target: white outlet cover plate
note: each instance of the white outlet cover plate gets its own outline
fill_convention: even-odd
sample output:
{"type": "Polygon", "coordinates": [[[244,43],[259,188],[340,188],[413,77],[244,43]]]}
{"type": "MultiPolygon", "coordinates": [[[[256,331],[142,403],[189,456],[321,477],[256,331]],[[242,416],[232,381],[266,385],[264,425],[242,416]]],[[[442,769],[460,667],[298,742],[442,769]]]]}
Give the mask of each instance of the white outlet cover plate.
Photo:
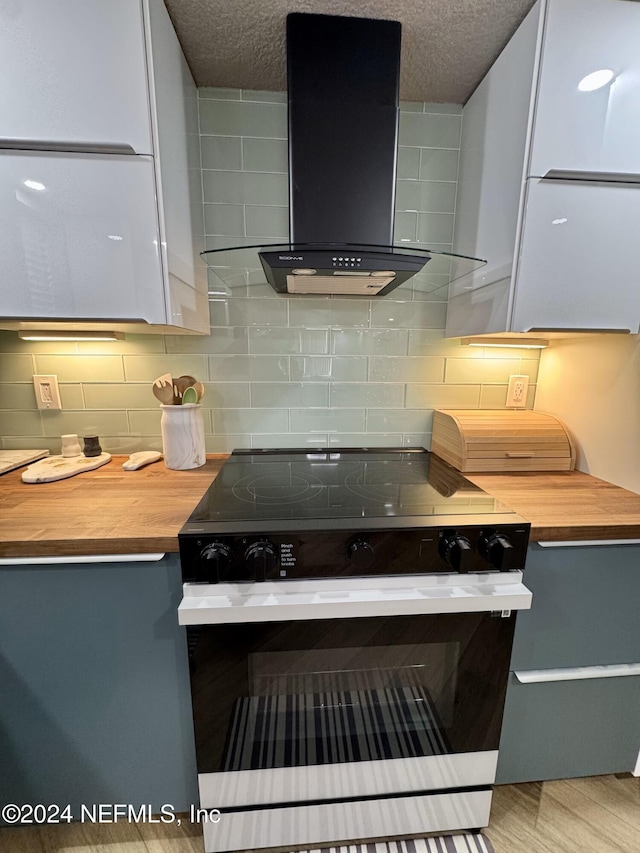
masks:
{"type": "Polygon", "coordinates": [[[506,402],[507,408],[526,408],[529,381],[529,377],[526,375],[511,375],[509,379],[506,402]]]}
{"type": "Polygon", "coordinates": [[[62,409],[60,394],[58,384],[57,375],[34,375],[33,380],[37,406],[39,410],[49,410],[53,411],[62,409]]]}

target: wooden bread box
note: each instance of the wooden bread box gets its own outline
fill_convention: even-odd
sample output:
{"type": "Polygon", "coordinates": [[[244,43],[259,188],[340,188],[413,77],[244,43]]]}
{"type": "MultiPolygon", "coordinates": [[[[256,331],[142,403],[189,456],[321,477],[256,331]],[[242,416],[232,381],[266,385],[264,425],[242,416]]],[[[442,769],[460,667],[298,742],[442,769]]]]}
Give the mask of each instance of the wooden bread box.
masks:
{"type": "Polygon", "coordinates": [[[574,450],[568,434],[562,423],[553,416],[529,410],[436,410],[434,416],[431,451],[461,472],[561,471],[572,470],[575,464],[574,450]]]}

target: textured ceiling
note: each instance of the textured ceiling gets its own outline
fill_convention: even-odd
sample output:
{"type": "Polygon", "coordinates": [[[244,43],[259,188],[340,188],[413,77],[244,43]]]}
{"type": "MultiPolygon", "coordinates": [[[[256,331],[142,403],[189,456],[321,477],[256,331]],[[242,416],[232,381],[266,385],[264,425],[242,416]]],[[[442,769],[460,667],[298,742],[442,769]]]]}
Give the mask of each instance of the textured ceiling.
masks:
{"type": "Polygon", "coordinates": [[[465,102],[533,4],[532,0],[165,0],[168,9],[197,85],[277,91],[285,91],[285,20],[287,13],[293,11],[392,19],[401,21],[403,26],[400,96],[402,100],[459,103],[465,102]]]}

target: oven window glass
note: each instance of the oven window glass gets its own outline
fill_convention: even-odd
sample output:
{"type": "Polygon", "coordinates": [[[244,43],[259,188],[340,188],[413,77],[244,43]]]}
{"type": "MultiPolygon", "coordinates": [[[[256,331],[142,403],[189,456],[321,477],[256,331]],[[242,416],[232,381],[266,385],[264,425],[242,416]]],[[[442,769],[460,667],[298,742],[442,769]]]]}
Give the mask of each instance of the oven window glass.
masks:
{"type": "Polygon", "coordinates": [[[453,614],[433,616],[402,617],[215,626],[189,629],[192,653],[192,689],[199,772],[250,770],[426,756],[497,748],[503,707],[514,619],[484,614],[453,614]]]}

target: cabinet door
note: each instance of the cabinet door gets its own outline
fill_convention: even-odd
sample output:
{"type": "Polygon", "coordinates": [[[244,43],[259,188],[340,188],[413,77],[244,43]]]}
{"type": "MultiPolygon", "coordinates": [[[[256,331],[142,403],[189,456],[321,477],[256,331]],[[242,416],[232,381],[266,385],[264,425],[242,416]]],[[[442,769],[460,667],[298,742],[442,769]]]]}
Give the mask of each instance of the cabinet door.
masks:
{"type": "Polygon", "coordinates": [[[553,170],[640,174],[640,52],[638,48],[640,29],[640,4],[618,0],[550,0],[547,10],[529,175],[540,177],[553,170]],[[588,74],[609,69],[614,75],[610,83],[591,91],[584,91],[588,74]]]}
{"type": "Polygon", "coordinates": [[[155,814],[164,803],[182,812],[198,801],[186,638],[177,621],[177,607],[181,597],[181,575],[178,555],[168,555],[159,562],[92,562],[0,567],[0,649],[2,760],[0,779],[0,802],[69,804],[77,821],[82,806],[104,803],[150,804],[155,814]]]}
{"type": "Polygon", "coordinates": [[[44,148],[55,149],[92,144],[102,147],[128,145],[137,153],[152,154],[142,11],[138,0],[30,0],[0,4],[0,51],[2,74],[0,93],[0,144],[18,148],[17,140],[25,140],[44,148]]]}
{"type": "Polygon", "coordinates": [[[640,747],[640,677],[630,677],[523,684],[511,673],[503,721],[496,782],[502,784],[627,772],[633,771],[640,747]]]}
{"type": "Polygon", "coordinates": [[[596,329],[638,331],[640,323],[640,293],[638,273],[637,231],[640,220],[640,189],[638,185],[556,180],[532,179],[527,181],[524,215],[517,268],[511,330],[521,332],[536,330],[596,329]]]}
{"type": "Polygon", "coordinates": [[[518,613],[511,662],[511,670],[528,670],[605,665],[624,663],[640,663],[640,636],[637,614],[640,597],[640,545],[618,545],[547,547],[532,544],[528,549],[525,573],[525,584],[533,593],[533,608],[518,613]]]}
{"type": "Polygon", "coordinates": [[[16,153],[0,150],[0,255],[3,262],[0,313],[4,318],[27,319],[141,319],[151,323],[166,323],[164,285],[158,245],[158,232],[153,161],[150,157],[112,155],[16,153]]]}

